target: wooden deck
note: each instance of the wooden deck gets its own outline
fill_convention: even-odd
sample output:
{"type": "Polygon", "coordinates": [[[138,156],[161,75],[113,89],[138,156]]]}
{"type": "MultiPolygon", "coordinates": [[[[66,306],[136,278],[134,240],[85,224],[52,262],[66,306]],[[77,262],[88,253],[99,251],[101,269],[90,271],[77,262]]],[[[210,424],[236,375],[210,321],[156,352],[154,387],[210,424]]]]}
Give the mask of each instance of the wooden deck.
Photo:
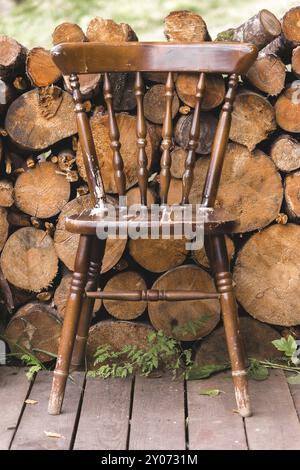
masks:
{"type": "Polygon", "coordinates": [[[231,381],[226,374],[221,374],[206,380],[189,382],[175,382],[166,377],[158,378],[146,378],[102,380],[86,379],[83,373],[73,374],[74,382],[68,384],[63,413],[59,416],[50,416],[46,413],[52,373],[39,373],[33,383],[29,384],[22,369],[0,367],[0,449],[60,450],[65,449],[126,450],[175,450],[188,449],[192,450],[211,449],[257,450],[264,449],[282,450],[289,449],[300,449],[300,386],[289,386],[282,371],[273,372],[268,380],[261,382],[250,381],[250,386],[254,415],[244,420],[234,412],[235,405],[231,381]],[[199,395],[199,390],[217,388],[224,392],[215,398],[199,395]],[[35,404],[26,403],[27,399],[36,400],[35,404]],[[51,437],[46,433],[55,433],[57,437],[51,437]]]}

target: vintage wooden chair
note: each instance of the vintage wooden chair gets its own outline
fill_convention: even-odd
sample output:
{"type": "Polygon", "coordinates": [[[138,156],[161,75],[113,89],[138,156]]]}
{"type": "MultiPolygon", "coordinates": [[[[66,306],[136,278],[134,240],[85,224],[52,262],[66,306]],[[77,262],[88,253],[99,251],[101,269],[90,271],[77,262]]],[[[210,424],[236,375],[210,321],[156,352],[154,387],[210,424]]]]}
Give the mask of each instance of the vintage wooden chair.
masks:
{"type": "MultiPolygon", "coordinates": [[[[222,209],[214,208],[230,127],[232,109],[240,74],[245,74],[256,58],[257,52],[255,46],[249,44],[212,42],[200,43],[131,43],[117,44],[85,43],[72,43],[60,44],[52,49],[52,58],[64,75],[69,75],[77,118],[79,137],[83,153],[89,188],[94,206],[94,210],[86,210],[77,217],[71,217],[66,221],[68,231],[81,234],[64,322],[48,410],[50,414],[60,414],[70,365],[77,367],[83,362],[93,305],[96,298],[157,301],[192,300],[208,298],[219,298],[222,311],[238,410],[242,416],[250,416],[250,410],[245,365],[238,323],[237,308],[224,238],[224,234],[231,230],[234,219],[222,209]],[[171,110],[174,85],[173,72],[199,72],[199,80],[196,92],[196,100],[183,179],[183,195],[181,204],[188,203],[195,162],[195,150],[199,139],[201,102],[205,91],[205,73],[229,74],[229,86],[221,112],[215,136],[201,204],[204,216],[205,236],[205,246],[214,272],[217,292],[208,294],[196,291],[159,291],[151,289],[144,291],[110,292],[97,291],[100,268],[106,242],[97,238],[96,231],[105,214],[106,194],[97,160],[91,129],[82,101],[79,84],[78,74],[93,73],[104,73],[104,96],[108,112],[115,181],[119,195],[125,195],[125,178],[120,148],[118,127],[113,108],[112,90],[109,76],[109,72],[136,72],[135,92],[137,103],[137,146],[138,180],[141,198],[141,208],[147,205],[146,197],[148,176],[146,151],[146,128],[143,110],[144,89],[142,72],[167,72],[166,91],[166,106],[162,137],[162,151],[160,181],[160,203],[166,205],[170,181],[170,151],[172,144],[172,115],[171,110]]],[[[117,227],[123,222],[118,219],[110,222],[117,227]]],[[[150,217],[142,223],[150,229],[150,217]]]]}

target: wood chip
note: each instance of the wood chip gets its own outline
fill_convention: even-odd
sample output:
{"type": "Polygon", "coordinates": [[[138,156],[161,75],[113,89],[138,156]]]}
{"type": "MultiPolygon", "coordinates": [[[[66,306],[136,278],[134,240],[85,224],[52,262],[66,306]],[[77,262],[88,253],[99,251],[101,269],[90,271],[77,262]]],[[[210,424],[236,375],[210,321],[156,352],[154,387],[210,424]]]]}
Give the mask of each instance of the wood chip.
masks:
{"type": "Polygon", "coordinates": [[[61,434],[53,432],[44,431],[44,432],[47,437],[54,438],[63,438],[65,437],[61,435],[61,434]]]}

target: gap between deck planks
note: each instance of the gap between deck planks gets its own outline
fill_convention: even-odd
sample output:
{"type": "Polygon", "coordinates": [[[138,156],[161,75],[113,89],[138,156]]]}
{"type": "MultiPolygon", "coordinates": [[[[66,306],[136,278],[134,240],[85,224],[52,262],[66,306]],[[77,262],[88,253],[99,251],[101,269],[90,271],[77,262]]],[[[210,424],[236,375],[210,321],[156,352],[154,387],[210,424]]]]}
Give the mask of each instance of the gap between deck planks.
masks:
{"type": "Polygon", "coordinates": [[[52,377],[52,373],[43,371],[38,373],[30,392],[29,398],[38,402],[35,404],[27,404],[12,443],[11,450],[68,450],[72,445],[73,434],[76,427],[76,418],[81,396],[85,373],[78,372],[72,373],[73,382],[68,381],[62,414],[57,416],[52,416],[47,413],[48,401],[51,387],[52,377]],[[54,433],[62,437],[48,437],[45,433],[54,433]]]}
{"type": "Polygon", "coordinates": [[[24,370],[13,367],[0,366],[0,405],[1,409],[0,430],[0,450],[8,450],[24,408],[24,402],[30,390],[30,384],[25,375],[24,370]]]}
{"type": "Polygon", "coordinates": [[[183,449],[187,446],[190,450],[205,449],[270,449],[275,450],[300,449],[300,429],[297,411],[300,416],[300,386],[288,386],[284,374],[280,371],[273,371],[269,379],[262,382],[250,381],[250,392],[254,416],[243,421],[234,411],[235,405],[232,382],[228,374],[220,374],[203,381],[194,381],[186,383],[187,393],[185,397],[184,383],[179,381],[171,381],[169,377],[151,378],[137,377],[134,384],[133,378],[104,380],[87,379],[81,408],[82,388],[85,374],[79,373],[74,374],[75,383],[68,382],[63,410],[61,416],[48,416],[47,405],[51,385],[52,373],[39,373],[31,389],[23,369],[17,371],[12,368],[0,367],[0,388],[1,410],[0,443],[1,449],[8,449],[12,438],[12,449],[73,449],[119,450],[151,449],[156,450],[183,449]],[[199,395],[200,389],[218,388],[224,392],[214,398],[199,395]],[[28,393],[30,398],[39,402],[34,405],[23,405],[28,393]],[[44,431],[56,433],[62,437],[56,438],[47,437],[44,431]]]}

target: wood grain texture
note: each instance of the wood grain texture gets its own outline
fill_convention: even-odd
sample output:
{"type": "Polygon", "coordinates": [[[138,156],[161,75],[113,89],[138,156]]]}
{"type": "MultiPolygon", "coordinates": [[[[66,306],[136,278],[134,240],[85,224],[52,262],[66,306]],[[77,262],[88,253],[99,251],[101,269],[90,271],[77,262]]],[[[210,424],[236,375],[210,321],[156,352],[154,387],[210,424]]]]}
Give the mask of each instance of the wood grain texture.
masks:
{"type": "Polygon", "coordinates": [[[272,371],[267,381],[250,381],[250,396],[252,396],[252,405],[255,412],[251,418],[246,418],[245,423],[249,447],[250,450],[299,450],[300,434],[300,429],[299,422],[286,379],[282,371],[272,371]]]}
{"type": "Polygon", "coordinates": [[[88,378],[86,384],[79,425],[77,431],[74,447],[75,450],[125,450],[126,448],[129,419],[132,379],[131,378],[125,379],[109,379],[105,380],[101,379],[97,380],[88,378]]]}
{"type": "Polygon", "coordinates": [[[178,450],[185,449],[185,425],[184,402],[184,385],[182,381],[172,382],[169,376],[165,376],[158,378],[136,377],[133,404],[129,445],[129,450],[146,450],[150,449],[161,450],[178,450]]]}
{"type": "Polygon", "coordinates": [[[233,385],[228,373],[213,376],[206,380],[198,381],[191,381],[187,382],[188,429],[189,441],[189,450],[247,450],[246,438],[242,419],[234,410],[236,406],[235,402],[233,385]],[[200,390],[217,389],[223,391],[218,397],[211,397],[204,395],[199,395],[200,390]]]}
{"type": "Polygon", "coordinates": [[[77,372],[72,374],[74,382],[69,381],[66,390],[66,396],[63,407],[63,413],[58,416],[52,416],[47,414],[47,409],[49,394],[52,378],[52,373],[46,372],[40,372],[37,377],[30,393],[29,398],[33,400],[37,400],[37,404],[27,404],[25,409],[19,426],[11,447],[12,450],[67,450],[70,448],[79,402],[81,396],[84,378],[84,374],[77,372]],[[61,437],[48,437],[45,432],[58,433],[61,437]]]}
{"type": "Polygon", "coordinates": [[[92,43],[85,43],[61,44],[54,47],[51,52],[53,60],[65,76],[74,73],[96,73],[100,72],[157,71],[161,72],[166,71],[182,72],[189,71],[198,71],[214,73],[245,73],[257,57],[257,50],[254,45],[243,43],[215,43],[203,42],[191,44],[158,42],[154,43],[144,43],[128,42],[114,44],[92,43]],[[179,54],[181,59],[178,61],[179,54]]]}
{"type": "Polygon", "coordinates": [[[29,391],[30,385],[26,377],[23,369],[19,369],[12,367],[0,367],[0,395],[1,409],[0,432],[0,450],[8,450],[14,433],[17,427],[18,421],[21,415],[23,405],[29,391]]]}

